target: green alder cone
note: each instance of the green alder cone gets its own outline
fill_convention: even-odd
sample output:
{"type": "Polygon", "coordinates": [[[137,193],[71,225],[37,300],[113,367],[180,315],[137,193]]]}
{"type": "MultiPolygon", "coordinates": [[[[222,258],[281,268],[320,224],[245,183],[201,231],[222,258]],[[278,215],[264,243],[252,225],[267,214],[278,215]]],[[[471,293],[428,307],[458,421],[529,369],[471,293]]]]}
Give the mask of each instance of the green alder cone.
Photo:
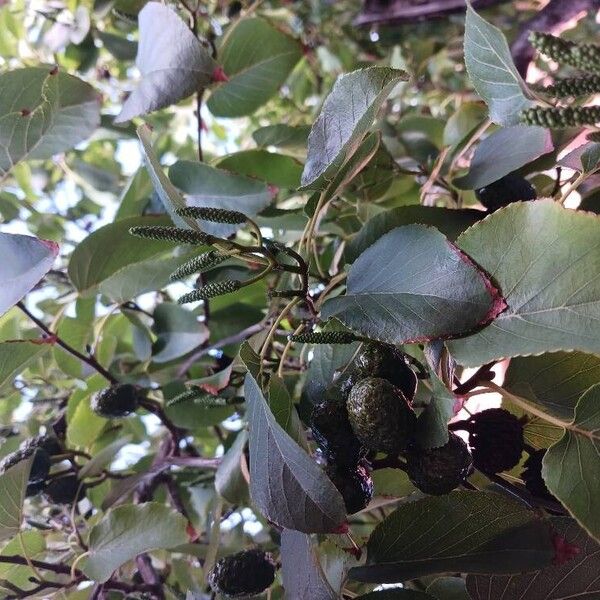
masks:
{"type": "Polygon", "coordinates": [[[406,448],[414,432],[416,424],[416,416],[403,393],[386,379],[374,377],[369,377],[360,381],[351,389],[347,403],[348,416],[353,431],[360,442],[369,449],[376,452],[385,452],[389,454],[396,454],[406,448]]]}
{"type": "Polygon", "coordinates": [[[463,483],[472,471],[472,459],[466,444],[459,436],[450,431],[448,443],[438,448],[424,450],[417,447],[411,448],[407,455],[407,474],[414,485],[422,492],[432,495],[441,495],[449,493],[463,483]]]}
{"type": "Polygon", "coordinates": [[[409,367],[405,354],[393,346],[376,342],[370,342],[363,345],[355,357],[344,379],[340,381],[340,386],[349,393],[352,386],[362,379],[369,377],[383,378],[387,380],[401,391],[407,400],[412,401],[416,392],[417,380],[415,372],[409,367]]]}
{"type": "Polygon", "coordinates": [[[560,64],[569,65],[584,71],[593,72],[600,72],[600,46],[595,44],[578,44],[547,33],[539,32],[530,32],[529,41],[536,50],[560,64]]]}
{"type": "Polygon", "coordinates": [[[92,410],[99,415],[106,418],[120,418],[125,417],[136,411],[139,406],[140,397],[139,392],[136,387],[130,384],[115,384],[98,392],[92,397],[91,404],[92,410]]]}
{"type": "Polygon", "coordinates": [[[540,87],[539,91],[547,95],[557,98],[561,98],[585,96],[600,92],[600,75],[590,75],[583,77],[559,78],[555,80],[553,84],[545,87],[540,87]]]}
{"type": "Polygon", "coordinates": [[[258,549],[250,549],[223,558],[217,562],[208,575],[208,581],[213,591],[222,594],[227,598],[246,598],[259,594],[268,588],[274,582],[276,566],[270,554],[264,552],[258,549]]]}

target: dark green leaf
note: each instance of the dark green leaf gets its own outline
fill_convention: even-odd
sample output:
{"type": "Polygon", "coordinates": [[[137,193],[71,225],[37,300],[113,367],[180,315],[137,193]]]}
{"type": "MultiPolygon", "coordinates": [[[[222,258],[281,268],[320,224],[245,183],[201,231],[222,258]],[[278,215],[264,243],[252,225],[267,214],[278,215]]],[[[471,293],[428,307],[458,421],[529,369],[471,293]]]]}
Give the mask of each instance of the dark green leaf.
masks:
{"type": "Polygon", "coordinates": [[[302,150],[306,149],[308,136],[310,132],[310,126],[292,126],[284,124],[266,125],[257,130],[251,135],[258,146],[265,147],[271,146],[288,149],[297,150],[302,150]]]}
{"type": "Polygon", "coordinates": [[[139,15],[140,39],[136,62],[142,78],[138,85],[125,102],[120,113],[114,121],[118,123],[129,120],[139,115],[154,111],[176,103],[211,83],[216,64],[208,51],[173,10],[158,2],[148,2],[139,15]]]}
{"type": "Polygon", "coordinates": [[[529,92],[525,83],[516,69],[504,34],[497,28],[486,21],[476,13],[468,1],[464,40],[464,52],[467,71],[475,89],[488,105],[491,120],[502,125],[512,125],[517,123],[519,111],[532,105],[529,92]]]}
{"type": "Polygon", "coordinates": [[[458,246],[489,274],[504,295],[508,308],[478,333],[447,343],[450,353],[463,366],[477,366],[500,358],[561,350],[579,350],[592,353],[600,352],[600,339],[595,332],[600,313],[600,280],[589,275],[596,272],[600,257],[598,242],[600,234],[600,219],[595,215],[566,209],[551,200],[541,200],[513,204],[496,212],[461,235],[457,242],[458,246]]]}
{"type": "Polygon", "coordinates": [[[130,40],[125,37],[111,33],[102,31],[98,31],[96,34],[98,38],[102,41],[103,46],[117,59],[127,61],[134,60],[138,51],[138,43],[130,40]]]}
{"type": "Polygon", "coordinates": [[[364,582],[398,582],[430,574],[452,571],[466,571],[474,573],[511,573],[528,571],[547,566],[555,554],[548,525],[521,503],[506,496],[490,492],[455,491],[446,496],[430,497],[402,505],[375,528],[367,545],[367,565],[350,570],[350,577],[364,582]]]}
{"type": "Polygon", "coordinates": [[[411,225],[397,228],[386,234],[361,254],[349,270],[346,296],[328,300],[321,311],[324,318],[336,317],[349,328],[373,339],[396,344],[435,339],[468,331],[492,318],[496,313],[501,300],[483,275],[436,229],[419,225],[411,225]]]}
{"type": "Polygon", "coordinates": [[[469,171],[466,175],[454,180],[453,184],[462,189],[476,189],[481,188],[528,164],[542,155],[551,152],[554,148],[550,131],[541,127],[533,127],[522,125],[518,125],[510,127],[501,128],[482,141],[477,147],[472,160],[469,171]]]}
{"type": "Polygon", "coordinates": [[[466,229],[485,216],[482,211],[467,209],[450,209],[438,207],[418,206],[403,206],[392,209],[379,214],[369,220],[348,244],[344,256],[348,263],[354,262],[359,255],[386,233],[397,227],[416,223],[435,227],[448,238],[453,241],[466,229]]]}
{"type": "Polygon", "coordinates": [[[28,236],[0,233],[0,255],[4,258],[0,264],[0,316],[26,295],[51,268],[60,249],[56,243],[28,236]]]}
{"type": "Polygon", "coordinates": [[[417,429],[415,438],[420,447],[428,449],[441,447],[447,443],[449,438],[448,433],[448,423],[455,413],[456,399],[452,393],[435,373],[431,372],[430,377],[428,381],[431,389],[429,402],[419,416],[417,423],[417,429]]]}
{"type": "Polygon", "coordinates": [[[115,569],[142,553],[161,548],[170,548],[187,542],[186,519],[176,511],[161,504],[151,502],[137,505],[125,505],[110,509],[90,531],[88,556],[81,564],[82,569],[88,577],[97,582],[104,582],[108,580],[115,569]]]}
{"type": "Polygon", "coordinates": [[[0,178],[5,176],[19,161],[27,159],[44,159],[70,149],[90,136],[100,123],[100,96],[90,85],[51,66],[41,67],[32,67],[10,71],[0,75],[0,145],[2,149],[0,156],[0,178]]]}
{"type": "Polygon", "coordinates": [[[437,579],[427,587],[427,592],[431,594],[437,600],[469,600],[469,595],[466,588],[465,578],[459,577],[444,576],[437,579]]]}
{"type": "Polygon", "coordinates": [[[575,409],[573,421],[565,431],[562,439],[551,446],[544,457],[542,474],[548,488],[570,512],[584,529],[596,539],[600,541],[600,514],[597,508],[597,499],[600,493],[600,462],[598,458],[600,451],[600,384],[596,384],[583,394],[575,409]]]}
{"type": "Polygon", "coordinates": [[[283,584],[287,598],[302,598],[314,600],[335,600],[339,597],[328,582],[321,566],[316,548],[308,534],[286,529],[281,533],[281,555],[283,584]]]}
{"type": "Polygon", "coordinates": [[[227,32],[219,49],[219,60],[229,80],[213,90],[207,104],[212,114],[222,117],[237,117],[250,114],[270,99],[285,81],[291,71],[302,55],[301,47],[298,42],[263,19],[252,17],[238,20],[227,32]]]}
{"type": "Polygon", "coordinates": [[[15,537],[20,532],[23,516],[23,505],[27,483],[31,466],[33,460],[33,456],[28,459],[21,461],[0,475],[0,541],[15,537]]]}
{"type": "Polygon", "coordinates": [[[237,435],[234,442],[225,454],[215,474],[215,489],[219,495],[232,504],[248,503],[248,486],[242,472],[241,463],[248,438],[247,430],[242,430],[237,435]]]}
{"type": "Polygon", "coordinates": [[[258,179],[273,185],[285,188],[295,188],[299,186],[303,166],[294,157],[274,153],[259,149],[240,151],[226,156],[216,164],[220,168],[258,179]]]}
{"type": "Polygon", "coordinates": [[[472,600],[545,600],[595,600],[600,597],[600,582],[597,575],[600,570],[600,546],[569,518],[554,518],[552,524],[557,533],[565,538],[568,543],[577,547],[580,551],[563,564],[556,565],[531,573],[503,576],[467,575],[467,589],[472,600]]]}
{"type": "Polygon", "coordinates": [[[351,157],[370,128],[379,109],[393,88],[398,82],[407,80],[407,75],[402,71],[381,67],[371,67],[341,76],[336,82],[331,92],[325,101],[318,117],[311,130],[308,141],[308,155],[302,178],[302,186],[313,189],[323,187],[336,173],[342,164],[351,157]]]}
{"type": "Polygon", "coordinates": [[[253,503],[266,518],[279,526],[307,533],[320,533],[336,531],[344,522],[346,513],[342,497],[313,459],[292,440],[276,421],[268,406],[261,390],[252,374],[247,373],[245,383],[245,392],[250,430],[250,490],[253,503]]]}

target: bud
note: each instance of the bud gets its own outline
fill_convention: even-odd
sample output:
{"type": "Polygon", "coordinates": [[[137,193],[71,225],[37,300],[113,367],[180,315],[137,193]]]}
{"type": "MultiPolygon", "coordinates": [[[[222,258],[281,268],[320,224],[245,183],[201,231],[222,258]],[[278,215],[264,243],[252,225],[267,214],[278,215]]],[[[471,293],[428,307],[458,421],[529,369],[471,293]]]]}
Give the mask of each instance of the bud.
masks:
{"type": "Polygon", "coordinates": [[[576,127],[586,125],[592,125],[600,122],[600,106],[590,106],[586,107],[564,107],[556,108],[534,107],[527,109],[521,111],[519,117],[520,122],[526,125],[535,126],[540,126],[548,128],[559,128],[576,127]]]}
{"type": "Polygon", "coordinates": [[[207,284],[200,288],[186,294],[179,298],[178,303],[182,304],[205,300],[234,292],[240,289],[242,283],[238,280],[230,280],[228,281],[212,283],[207,284]]]}
{"type": "Polygon", "coordinates": [[[170,275],[170,281],[175,281],[183,279],[193,274],[202,273],[211,269],[226,260],[229,257],[216,251],[211,251],[195,257],[186,262],[170,275]]]}
{"type": "Polygon", "coordinates": [[[185,207],[187,208],[178,209],[177,214],[183,217],[186,217],[221,223],[234,224],[246,223],[247,219],[246,215],[238,211],[209,207],[185,207]]]}
{"type": "Polygon", "coordinates": [[[324,331],[322,332],[311,332],[288,336],[290,341],[299,343],[322,344],[349,344],[357,340],[354,334],[350,332],[340,331],[324,331]]]}
{"type": "Polygon", "coordinates": [[[194,245],[201,244],[212,244],[213,237],[203,232],[185,229],[169,226],[138,226],[130,228],[129,233],[134,236],[147,239],[162,240],[194,245]]]}

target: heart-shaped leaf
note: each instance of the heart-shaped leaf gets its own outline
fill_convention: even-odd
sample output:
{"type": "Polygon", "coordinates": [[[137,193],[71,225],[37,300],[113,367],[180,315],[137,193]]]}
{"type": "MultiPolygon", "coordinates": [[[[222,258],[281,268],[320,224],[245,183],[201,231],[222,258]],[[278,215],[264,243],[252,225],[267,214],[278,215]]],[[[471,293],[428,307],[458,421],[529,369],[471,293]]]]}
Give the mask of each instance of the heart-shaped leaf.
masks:
{"type": "Polygon", "coordinates": [[[238,117],[251,114],[273,96],[285,81],[296,64],[302,56],[302,50],[300,44],[290,36],[276,28],[262,18],[252,17],[240,19],[231,26],[224,38],[218,54],[220,63],[229,80],[213,90],[206,105],[214,115],[222,117],[238,117]]]}
{"type": "Polygon", "coordinates": [[[57,243],[28,236],[0,233],[0,256],[4,257],[0,264],[0,316],[26,295],[52,267],[59,250],[57,243]]]}
{"type": "Polygon", "coordinates": [[[139,14],[139,22],[140,38],[136,60],[136,64],[142,76],[141,81],[125,102],[120,113],[115,119],[116,123],[127,121],[139,115],[148,113],[176,103],[211,83],[216,64],[208,51],[173,10],[158,2],[148,2],[139,14]]]}
{"type": "Polygon", "coordinates": [[[494,317],[503,306],[502,299],[484,275],[436,229],[420,225],[410,225],[392,230],[361,254],[349,270],[346,295],[328,300],[322,308],[323,318],[336,317],[349,328],[373,339],[396,344],[429,340],[468,331],[494,317]]]}
{"type": "Polygon", "coordinates": [[[552,525],[557,533],[565,539],[567,543],[575,547],[579,550],[563,564],[556,564],[536,572],[507,576],[467,575],[467,589],[472,600],[555,600],[594,600],[600,597],[600,580],[597,575],[600,570],[600,545],[589,537],[573,520],[564,517],[552,519],[552,525]]]}
{"type": "Polygon", "coordinates": [[[83,563],[81,568],[88,577],[100,583],[107,581],[115,569],[142,553],[157,549],[173,547],[187,542],[186,519],[175,510],[161,504],[151,502],[142,504],[119,506],[108,511],[90,531],[88,556],[83,563]]]}
{"type": "Polygon", "coordinates": [[[456,186],[462,189],[478,189],[496,181],[515,170],[531,162],[542,155],[551,152],[554,148],[549,130],[541,127],[533,127],[522,125],[517,125],[510,127],[502,128],[487,137],[477,146],[471,163],[469,172],[464,176],[452,181],[456,186]]]}
{"type": "Polygon", "coordinates": [[[555,415],[572,419],[576,404],[584,392],[600,380],[600,357],[576,352],[557,352],[529,357],[518,357],[511,360],[505,378],[503,387],[510,392],[542,405],[555,415]]]}
{"type": "Polygon", "coordinates": [[[440,572],[503,573],[525,572],[547,566],[555,554],[548,525],[524,505],[508,496],[490,492],[455,491],[448,495],[422,499],[400,506],[374,529],[367,544],[367,564],[350,570],[349,577],[366,582],[398,582],[440,572]]]}
{"type": "Polygon", "coordinates": [[[281,553],[283,586],[287,598],[304,598],[314,600],[335,600],[339,598],[327,580],[320,563],[315,546],[308,534],[286,529],[281,533],[281,553]]]}
{"type": "Polygon", "coordinates": [[[3,73],[0,78],[0,178],[4,177],[19,161],[27,159],[44,159],[72,148],[90,136],[100,123],[100,96],[90,85],[77,78],[62,72],[56,67],[30,67],[3,73]]]}
{"type": "Polygon", "coordinates": [[[550,199],[513,204],[491,215],[462,234],[456,244],[488,273],[501,290],[509,307],[487,326],[473,335],[447,343],[450,352],[459,363],[466,366],[480,365],[500,358],[561,350],[577,350],[594,353],[600,352],[600,337],[595,333],[600,315],[600,279],[589,274],[597,272],[600,261],[600,220],[596,215],[566,209],[550,199]]]}
{"type": "Polygon", "coordinates": [[[382,67],[371,67],[366,69],[354,71],[338,78],[325,102],[308,138],[308,155],[301,182],[304,187],[312,189],[324,187],[327,182],[332,179],[343,163],[351,157],[370,128],[379,109],[397,82],[408,80],[408,76],[403,71],[382,67]]]}
{"type": "Polygon", "coordinates": [[[488,106],[491,120],[502,125],[512,125],[518,123],[518,112],[532,105],[531,95],[515,66],[504,34],[497,28],[486,21],[475,12],[468,1],[467,8],[464,41],[464,52],[467,71],[475,89],[488,106]]]}
{"type": "Polygon", "coordinates": [[[344,522],[346,513],[341,495],[312,458],[287,434],[274,418],[259,386],[252,374],[247,373],[245,383],[245,397],[248,409],[250,460],[250,490],[253,503],[266,518],[279,526],[307,533],[320,533],[337,531],[344,522]]]}
{"type": "Polygon", "coordinates": [[[576,406],[573,421],[568,425],[562,438],[547,450],[543,463],[543,477],[549,490],[555,495],[589,534],[600,542],[600,514],[597,507],[597,499],[600,492],[600,462],[598,458],[600,451],[600,384],[596,384],[583,394],[576,406]]]}

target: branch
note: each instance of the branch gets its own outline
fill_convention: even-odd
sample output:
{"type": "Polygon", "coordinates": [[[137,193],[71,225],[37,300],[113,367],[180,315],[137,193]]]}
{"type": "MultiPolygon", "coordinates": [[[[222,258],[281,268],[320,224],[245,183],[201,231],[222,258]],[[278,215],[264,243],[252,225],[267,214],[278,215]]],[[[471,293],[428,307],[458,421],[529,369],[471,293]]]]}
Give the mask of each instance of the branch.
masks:
{"type": "Polygon", "coordinates": [[[42,321],[33,315],[21,300],[16,306],[25,314],[48,336],[56,341],[56,343],[66,351],[88,365],[100,374],[112,384],[118,383],[118,379],[113,376],[110,372],[100,365],[96,359],[92,356],[86,356],[68,344],[55,333],[50,330],[42,321]]]}
{"type": "Polygon", "coordinates": [[[4,556],[0,555],[0,563],[20,565],[27,566],[32,565],[38,569],[50,571],[60,574],[70,574],[71,569],[68,565],[51,563],[32,559],[28,562],[25,557],[17,555],[8,555],[4,556]]]}

